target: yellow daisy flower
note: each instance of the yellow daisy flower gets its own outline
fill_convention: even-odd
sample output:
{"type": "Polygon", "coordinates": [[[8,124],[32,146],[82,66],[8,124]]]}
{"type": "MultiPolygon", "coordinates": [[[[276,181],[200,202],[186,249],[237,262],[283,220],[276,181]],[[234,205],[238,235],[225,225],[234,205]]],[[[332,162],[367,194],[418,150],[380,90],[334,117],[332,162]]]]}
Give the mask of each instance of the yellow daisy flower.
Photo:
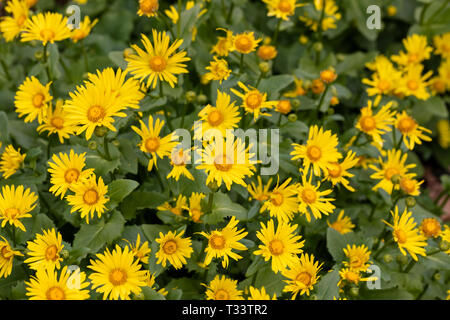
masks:
{"type": "Polygon", "coordinates": [[[348,184],[349,182],[346,177],[352,178],[354,175],[347,171],[354,167],[357,163],[359,161],[354,152],[350,150],[344,160],[340,163],[336,162],[332,163],[329,163],[327,172],[325,170],[325,176],[323,180],[326,180],[331,182],[333,186],[339,183],[343,185],[347,190],[354,192],[356,190],[348,184]]]}
{"type": "Polygon", "coordinates": [[[427,43],[427,37],[423,35],[414,34],[402,40],[405,50],[406,48],[406,54],[404,51],[400,51],[398,55],[392,55],[391,60],[402,66],[408,66],[408,69],[420,63],[424,60],[430,59],[430,55],[433,50],[427,43]]]}
{"type": "Polygon", "coordinates": [[[140,17],[144,15],[148,17],[152,17],[156,16],[159,8],[159,0],[139,0],[139,9],[137,13],[140,17]]]}
{"type": "Polygon", "coordinates": [[[424,219],[423,219],[419,229],[422,234],[427,238],[437,238],[441,233],[441,227],[440,223],[437,219],[433,218],[426,218],[424,219]]]}
{"type": "MultiPolygon", "coordinates": [[[[446,241],[446,242],[450,243],[450,227],[448,225],[444,225],[444,231],[443,229],[440,235],[442,240],[442,241],[446,241]]],[[[450,255],[450,249],[444,252],[450,255]]]]}
{"type": "Polygon", "coordinates": [[[372,65],[367,65],[375,72],[371,75],[371,79],[363,78],[362,83],[366,84],[372,87],[367,89],[368,96],[381,95],[387,95],[393,93],[396,87],[402,76],[401,72],[397,70],[389,59],[382,55],[379,55],[375,60],[372,65]]]}
{"type": "Polygon", "coordinates": [[[275,111],[276,111],[282,114],[287,115],[290,111],[291,113],[292,108],[291,103],[289,100],[280,100],[276,106],[275,111]]]}
{"type": "Polygon", "coordinates": [[[186,66],[183,62],[190,61],[190,57],[186,57],[186,51],[174,52],[183,44],[183,39],[178,39],[169,47],[170,37],[164,32],[158,32],[152,28],[153,44],[143,33],[141,41],[144,45],[145,51],[135,45],[130,46],[135,50],[137,54],[132,54],[125,59],[128,63],[127,70],[136,78],[143,82],[147,78],[147,87],[155,88],[159,80],[168,82],[172,89],[178,81],[176,75],[183,73],[188,73],[186,66]]]}
{"type": "Polygon", "coordinates": [[[0,240],[0,278],[7,278],[11,273],[13,265],[13,261],[15,256],[23,256],[23,254],[19,251],[17,251],[13,250],[11,246],[7,240],[2,236],[0,236],[2,240],[0,240]]]}
{"type": "Polygon", "coordinates": [[[205,265],[209,265],[213,258],[223,258],[222,263],[223,268],[227,268],[229,263],[229,257],[237,261],[242,258],[241,256],[232,251],[233,249],[238,250],[247,250],[246,246],[239,242],[242,239],[248,234],[244,229],[238,230],[236,225],[240,222],[233,215],[227,226],[220,230],[215,230],[210,233],[200,232],[201,235],[208,239],[208,245],[205,250],[206,256],[204,263],[205,265]]]}
{"type": "Polygon", "coordinates": [[[349,268],[344,268],[339,271],[340,277],[340,279],[338,283],[338,287],[342,288],[346,284],[352,284],[357,285],[362,281],[374,281],[378,279],[377,277],[369,277],[365,278],[361,277],[360,271],[356,271],[349,268]]]}
{"type": "Polygon", "coordinates": [[[172,152],[170,164],[173,166],[172,169],[167,176],[167,179],[174,178],[177,182],[182,175],[191,180],[195,180],[193,176],[189,171],[186,166],[186,164],[191,162],[191,149],[184,150],[181,148],[173,148],[172,152]]]}
{"type": "Polygon", "coordinates": [[[74,43],[76,43],[81,40],[85,38],[90,34],[93,27],[97,24],[98,20],[99,19],[96,19],[91,22],[90,18],[87,16],[85,16],[84,20],[79,24],[79,28],[77,29],[73,29],[71,32],[71,38],[74,43]]]}
{"type": "Polygon", "coordinates": [[[75,134],[77,127],[69,122],[67,118],[67,113],[63,106],[64,102],[61,100],[57,100],[54,110],[50,105],[47,110],[47,114],[43,120],[43,122],[37,129],[38,132],[41,133],[48,131],[48,136],[53,134],[57,134],[60,142],[62,144],[64,143],[64,139],[69,139],[71,135],[75,134]]]}
{"type": "Polygon", "coordinates": [[[16,188],[14,185],[10,186],[7,185],[2,187],[2,192],[0,195],[0,220],[2,220],[1,227],[5,227],[6,223],[7,223],[20,229],[25,232],[26,230],[20,219],[24,218],[28,218],[32,216],[30,213],[36,206],[36,201],[38,200],[38,196],[33,192],[29,189],[24,190],[24,187],[21,185],[16,188]]]}
{"type": "Polygon", "coordinates": [[[261,92],[255,88],[250,86],[249,87],[245,86],[242,82],[238,82],[239,87],[244,90],[244,94],[232,88],[230,89],[234,94],[242,99],[242,105],[247,115],[248,113],[253,114],[255,122],[260,116],[271,116],[271,114],[263,111],[263,109],[273,109],[278,103],[278,101],[267,101],[267,93],[261,92]]]}
{"type": "Polygon", "coordinates": [[[267,14],[269,17],[274,16],[277,18],[285,20],[289,20],[290,16],[294,15],[296,7],[300,7],[306,5],[306,4],[297,3],[297,0],[263,0],[263,1],[267,6],[268,10],[268,14],[267,14]]]}
{"type": "Polygon", "coordinates": [[[316,125],[310,127],[308,138],[306,145],[293,144],[294,150],[289,154],[293,156],[291,160],[303,159],[303,165],[305,169],[304,175],[306,175],[311,165],[314,175],[320,176],[322,171],[327,172],[329,163],[337,162],[343,156],[338,152],[337,147],[339,142],[337,136],[331,132],[331,130],[324,131],[323,127],[319,127],[316,125]]]}
{"type": "Polygon", "coordinates": [[[439,141],[439,145],[444,149],[446,149],[450,147],[450,121],[446,119],[441,119],[436,123],[438,133],[439,141]]]}
{"type": "Polygon", "coordinates": [[[218,37],[218,41],[217,42],[212,48],[210,52],[212,54],[214,54],[218,56],[228,56],[230,52],[234,51],[233,44],[233,35],[232,31],[224,29],[219,29],[217,30],[222,30],[226,32],[226,36],[224,37],[218,37]]]}
{"type": "Polygon", "coordinates": [[[29,14],[29,7],[25,1],[19,0],[11,0],[6,3],[5,11],[11,15],[2,17],[0,24],[0,31],[7,42],[11,42],[24,30],[25,26],[25,22],[27,21],[29,14]]]}
{"type": "Polygon", "coordinates": [[[50,94],[50,88],[51,82],[46,85],[47,86],[42,85],[36,77],[32,76],[31,78],[27,77],[23,83],[19,87],[15,97],[14,103],[16,108],[16,112],[18,113],[20,118],[25,116],[24,122],[28,123],[38,119],[39,125],[43,122],[47,114],[49,104],[53,97],[50,94]]]}
{"type": "Polygon", "coordinates": [[[321,276],[317,275],[324,263],[319,264],[319,262],[314,260],[314,256],[306,253],[302,253],[299,259],[295,260],[295,263],[289,266],[289,269],[285,269],[281,274],[289,280],[283,280],[288,284],[284,287],[283,292],[292,292],[292,300],[295,300],[297,293],[301,295],[305,294],[309,296],[310,292],[321,276]]]}
{"type": "Polygon", "coordinates": [[[275,46],[269,45],[261,45],[258,49],[257,54],[260,59],[268,61],[269,60],[273,60],[277,56],[278,52],[275,46]]]}
{"type": "Polygon", "coordinates": [[[47,13],[39,13],[31,17],[26,21],[25,25],[24,30],[21,36],[21,41],[26,42],[36,40],[41,41],[45,47],[48,43],[53,43],[56,41],[61,41],[71,37],[71,32],[68,26],[67,22],[68,18],[59,13],[45,12],[47,13]]]}
{"type": "Polygon", "coordinates": [[[303,96],[306,94],[306,90],[303,85],[303,80],[299,79],[296,76],[294,80],[295,88],[294,90],[288,91],[283,94],[286,97],[295,98],[299,96],[303,96]]]}
{"type": "Polygon", "coordinates": [[[159,237],[155,241],[159,244],[160,248],[156,255],[157,260],[156,264],[161,264],[165,268],[167,260],[175,269],[181,269],[183,265],[187,263],[186,258],[190,258],[193,252],[192,243],[190,237],[183,238],[184,232],[184,229],[180,233],[169,231],[167,234],[159,233],[159,237]]]}
{"type": "Polygon", "coordinates": [[[163,158],[172,154],[172,149],[179,143],[176,141],[172,141],[178,137],[173,133],[168,135],[164,137],[160,137],[161,131],[164,125],[164,121],[157,118],[155,124],[153,124],[153,118],[150,114],[149,119],[147,127],[144,122],[140,120],[141,129],[134,126],[130,127],[141,137],[142,140],[139,145],[141,151],[145,153],[150,153],[151,157],[152,157],[149,161],[148,167],[148,171],[152,171],[153,166],[157,167],[157,158],[163,158]]]}
{"type": "Polygon", "coordinates": [[[269,194],[269,198],[265,201],[261,207],[260,212],[269,211],[271,217],[276,217],[279,221],[288,222],[293,219],[294,215],[298,210],[297,193],[297,184],[290,184],[293,178],[289,178],[280,186],[278,180],[276,186],[269,194]]]}
{"type": "Polygon", "coordinates": [[[206,293],[206,300],[244,300],[242,296],[242,290],[237,290],[237,280],[233,280],[228,278],[224,275],[220,276],[221,275],[216,275],[214,279],[210,282],[208,286],[204,284],[201,284],[207,288],[206,293]]]}
{"type": "Polygon", "coordinates": [[[420,182],[415,179],[410,178],[406,177],[402,177],[399,184],[402,191],[406,194],[412,196],[418,196],[420,193],[420,185],[425,181],[421,180],[420,182]]]}
{"type": "Polygon", "coordinates": [[[45,269],[52,271],[56,268],[56,269],[60,269],[60,263],[64,259],[60,256],[61,250],[65,247],[62,243],[62,235],[53,228],[46,230],[42,230],[43,234],[37,234],[34,241],[28,241],[27,244],[28,253],[26,254],[31,257],[27,259],[23,262],[28,263],[30,268],[34,270],[45,269]]]}
{"type": "Polygon", "coordinates": [[[254,251],[254,255],[262,255],[265,261],[271,260],[272,270],[276,273],[285,270],[285,268],[294,264],[298,258],[296,255],[302,253],[305,240],[301,241],[301,235],[298,235],[296,230],[298,226],[295,224],[293,225],[280,221],[275,232],[274,221],[273,218],[267,222],[267,226],[261,221],[261,229],[256,234],[258,238],[263,244],[258,246],[259,250],[254,251]]]}
{"type": "Polygon", "coordinates": [[[258,174],[257,179],[258,183],[257,185],[252,181],[250,185],[248,185],[247,189],[250,195],[249,197],[249,201],[253,200],[254,199],[262,203],[270,198],[270,192],[269,190],[272,182],[272,178],[269,178],[269,179],[264,187],[261,177],[258,174]]]}
{"type": "Polygon", "coordinates": [[[332,223],[331,224],[328,220],[327,222],[328,226],[334,229],[339,232],[339,233],[344,234],[351,232],[355,227],[351,220],[349,216],[344,216],[344,210],[341,210],[336,220],[332,223]]]}
{"type": "Polygon", "coordinates": [[[21,168],[22,164],[25,160],[26,154],[21,154],[19,147],[16,151],[12,145],[8,145],[3,152],[0,159],[0,172],[3,173],[3,179],[7,179],[17,172],[21,168]]]}
{"type": "Polygon", "coordinates": [[[239,34],[233,35],[232,42],[232,46],[231,50],[234,51],[234,50],[242,54],[248,54],[256,50],[257,44],[263,40],[261,39],[255,39],[254,32],[244,32],[239,34]]]}
{"type": "Polygon", "coordinates": [[[433,43],[435,47],[434,53],[440,55],[445,59],[449,59],[450,57],[450,32],[441,35],[437,35],[433,37],[433,43]]]}
{"type": "Polygon", "coordinates": [[[138,234],[137,237],[135,244],[130,243],[128,240],[126,240],[129,244],[130,250],[134,255],[137,260],[145,264],[148,264],[149,259],[149,255],[151,251],[148,241],[144,241],[141,245],[141,241],[140,234],[138,234]]]}
{"type": "Polygon", "coordinates": [[[348,260],[343,262],[344,266],[347,267],[356,272],[366,272],[371,262],[369,261],[371,252],[369,251],[367,246],[363,244],[364,245],[356,246],[354,243],[351,247],[349,244],[343,250],[348,260]]]}
{"type": "Polygon", "coordinates": [[[299,16],[299,19],[305,23],[307,27],[308,27],[315,32],[319,30],[319,18],[322,11],[324,12],[320,28],[324,31],[337,28],[336,22],[341,19],[342,15],[338,11],[339,9],[334,0],[314,0],[314,8],[317,13],[314,18],[309,17],[307,12],[303,15],[299,16]]]}
{"type": "Polygon", "coordinates": [[[198,223],[202,222],[200,219],[204,212],[203,212],[201,203],[203,199],[204,199],[206,195],[202,193],[193,192],[189,198],[189,207],[185,207],[185,209],[189,211],[189,214],[191,218],[194,222],[198,223]]]}
{"type": "Polygon", "coordinates": [[[223,80],[227,80],[231,73],[231,69],[229,69],[227,61],[223,59],[219,59],[216,57],[214,57],[214,61],[210,61],[210,64],[206,68],[209,72],[205,74],[206,80],[210,81],[213,80],[218,81],[221,85],[223,80]]]}
{"type": "Polygon", "coordinates": [[[141,266],[138,261],[134,259],[134,255],[127,246],[123,249],[117,245],[112,252],[107,248],[105,252],[96,254],[96,260],[91,259],[88,267],[95,272],[89,275],[92,285],[92,289],[96,289],[96,292],[103,293],[103,300],[109,299],[114,300],[122,299],[123,300],[130,300],[130,293],[141,294],[141,288],[147,284],[142,280],[146,275],[146,270],[141,270],[141,266]]]}
{"type": "Polygon", "coordinates": [[[426,74],[422,75],[423,65],[418,64],[416,65],[412,65],[407,68],[405,73],[402,78],[401,78],[397,88],[396,93],[406,96],[414,96],[419,99],[426,100],[430,97],[430,93],[427,91],[427,87],[430,85],[430,81],[426,81],[432,76],[432,71],[428,71],[426,74]]]}
{"type": "Polygon", "coordinates": [[[271,296],[267,293],[265,288],[263,287],[260,288],[262,289],[258,289],[252,286],[249,287],[250,296],[246,299],[249,300],[277,300],[276,295],[274,292],[273,297],[269,297],[271,296]]]}
{"type": "Polygon", "coordinates": [[[182,216],[183,211],[186,207],[187,203],[187,199],[184,195],[180,194],[178,197],[173,199],[174,201],[176,200],[175,206],[170,205],[169,202],[165,202],[165,203],[157,207],[158,210],[163,211],[169,211],[176,215],[181,216],[182,216]]]}
{"type": "Polygon", "coordinates": [[[425,236],[420,233],[419,229],[416,228],[416,223],[412,217],[412,212],[408,212],[406,208],[405,209],[401,216],[399,216],[398,208],[396,205],[395,211],[391,211],[393,218],[393,224],[390,224],[384,220],[382,221],[393,229],[393,235],[394,239],[397,243],[401,253],[405,256],[407,255],[406,251],[410,254],[412,258],[416,261],[418,260],[417,255],[426,256],[426,252],[425,248],[427,244],[425,236]]]}
{"type": "Polygon", "coordinates": [[[31,276],[30,280],[25,282],[27,291],[26,295],[29,296],[29,300],[86,300],[90,298],[89,290],[85,289],[90,285],[86,280],[86,274],[78,269],[72,274],[67,270],[67,266],[64,266],[58,278],[58,271],[42,268],[37,271],[35,276],[31,276]],[[76,283],[72,283],[74,278],[76,283]]]}
{"type": "Polygon", "coordinates": [[[418,125],[415,119],[410,116],[404,110],[401,114],[397,114],[395,122],[395,127],[402,133],[403,137],[403,141],[409,150],[413,150],[416,142],[419,146],[422,142],[421,140],[426,141],[431,141],[432,139],[424,134],[424,132],[431,133],[431,131],[424,127],[418,125]]]}

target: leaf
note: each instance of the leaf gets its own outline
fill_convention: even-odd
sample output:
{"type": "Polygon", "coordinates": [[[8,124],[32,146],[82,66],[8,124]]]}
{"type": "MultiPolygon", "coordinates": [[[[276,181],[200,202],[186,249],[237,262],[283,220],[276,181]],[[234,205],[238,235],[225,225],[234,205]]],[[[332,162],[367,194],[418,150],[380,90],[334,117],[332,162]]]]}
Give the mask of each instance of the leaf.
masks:
{"type": "Polygon", "coordinates": [[[0,129],[1,127],[0,134],[0,142],[1,142],[5,143],[9,138],[9,125],[7,116],[5,112],[1,111],[0,114],[0,129]]]}
{"type": "Polygon", "coordinates": [[[168,226],[156,224],[145,224],[141,226],[141,227],[145,235],[149,241],[154,242],[156,238],[158,238],[160,232],[165,233],[167,233],[170,229],[170,227],[168,226]]]}
{"type": "Polygon", "coordinates": [[[416,102],[413,108],[413,113],[418,119],[421,123],[427,122],[433,115],[444,118],[448,117],[448,111],[446,106],[443,100],[438,97],[432,97],[427,100],[420,100],[416,102]]]}
{"type": "Polygon", "coordinates": [[[260,267],[264,265],[264,260],[260,257],[262,256],[256,256],[256,258],[255,258],[247,269],[245,275],[247,278],[250,277],[256,273],[260,268],[260,267]]]}
{"type": "Polygon", "coordinates": [[[266,79],[261,80],[261,82],[258,88],[260,91],[268,93],[269,97],[273,99],[278,96],[279,92],[287,87],[292,83],[294,82],[294,77],[290,75],[277,75],[266,79]]]}
{"type": "Polygon", "coordinates": [[[213,214],[219,215],[224,218],[234,216],[238,220],[243,221],[247,220],[247,209],[236,203],[232,202],[228,195],[220,192],[219,192],[214,195],[214,202],[212,210],[213,214]]]}
{"type": "Polygon", "coordinates": [[[158,192],[148,191],[135,191],[127,197],[122,201],[121,208],[123,214],[126,219],[130,219],[134,218],[137,210],[140,209],[154,209],[158,206],[162,204],[163,202],[168,200],[168,197],[158,192]]]}
{"type": "Polygon", "coordinates": [[[102,158],[98,155],[94,154],[87,154],[86,157],[86,166],[90,168],[94,168],[97,176],[104,176],[108,173],[113,171],[119,167],[120,161],[119,159],[107,160],[102,158]]]}
{"type": "Polygon", "coordinates": [[[336,71],[338,75],[345,74],[353,76],[357,76],[358,75],[357,71],[364,69],[366,63],[373,60],[377,54],[374,52],[365,53],[361,52],[356,52],[345,56],[344,60],[339,63],[336,67],[336,71]]]}
{"type": "Polygon", "coordinates": [[[134,190],[139,186],[139,183],[133,180],[121,179],[111,182],[108,186],[108,194],[110,198],[111,208],[115,208],[120,202],[134,190]]]}
{"type": "Polygon", "coordinates": [[[338,267],[334,266],[332,271],[327,273],[326,275],[322,276],[317,285],[317,294],[318,300],[332,300],[334,297],[339,298],[339,289],[338,284],[340,277],[338,267]]]}
{"type": "Polygon", "coordinates": [[[166,298],[160,293],[159,293],[153,289],[148,287],[141,287],[142,291],[143,296],[144,294],[145,300],[166,300],[166,298]]]}
{"type": "Polygon", "coordinates": [[[127,68],[127,62],[125,61],[123,51],[113,51],[108,54],[109,59],[117,66],[124,70],[127,68]]]}
{"type": "Polygon", "coordinates": [[[328,228],[327,233],[327,246],[328,250],[335,260],[336,262],[340,262],[346,259],[343,249],[350,245],[354,244],[359,245],[363,243],[354,233],[350,233],[343,235],[339,233],[339,232],[332,228],[328,228]]]}
{"type": "Polygon", "coordinates": [[[275,274],[272,270],[271,266],[269,265],[264,267],[259,270],[256,276],[255,283],[255,287],[258,288],[264,287],[267,293],[271,296],[275,293],[277,297],[280,296],[285,285],[284,281],[284,277],[279,273],[275,274]]]}

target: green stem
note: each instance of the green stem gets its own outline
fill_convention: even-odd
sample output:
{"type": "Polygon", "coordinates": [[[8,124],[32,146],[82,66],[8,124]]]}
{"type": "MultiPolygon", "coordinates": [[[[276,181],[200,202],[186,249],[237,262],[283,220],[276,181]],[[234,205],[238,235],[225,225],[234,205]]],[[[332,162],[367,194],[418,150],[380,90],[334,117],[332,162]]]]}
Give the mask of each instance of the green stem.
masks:
{"type": "Polygon", "coordinates": [[[109,149],[109,142],[107,138],[107,134],[105,134],[104,139],[104,147],[105,155],[107,160],[111,161],[111,157],[109,149]]]}
{"type": "Polygon", "coordinates": [[[283,20],[279,19],[278,20],[275,32],[273,38],[272,42],[274,46],[275,45],[276,45],[278,39],[279,31],[281,25],[281,21],[283,20]]]}
{"type": "Polygon", "coordinates": [[[417,262],[416,260],[411,260],[411,261],[406,267],[403,271],[403,273],[408,273],[413,267],[417,262]]]}
{"type": "Polygon", "coordinates": [[[437,15],[443,11],[443,10],[447,5],[450,1],[450,0],[446,0],[433,14],[428,20],[429,21],[433,21],[433,20],[435,17],[437,15]]]}
{"type": "Polygon", "coordinates": [[[450,195],[447,195],[439,206],[439,209],[442,210],[443,208],[449,200],[450,199],[450,195]]]}
{"type": "Polygon", "coordinates": [[[244,55],[245,54],[241,53],[240,62],[240,68],[239,75],[242,75],[244,70],[244,55]]]}
{"type": "Polygon", "coordinates": [[[429,287],[429,286],[428,282],[424,287],[424,288],[421,292],[417,297],[416,300],[420,300],[423,296],[429,287]]]}
{"type": "Polygon", "coordinates": [[[322,106],[325,96],[326,95],[329,88],[329,86],[327,83],[324,91],[325,92],[323,92],[321,97],[319,101],[319,103],[316,109],[316,118],[319,119],[320,110],[322,106]]]}
{"type": "Polygon", "coordinates": [[[421,12],[419,20],[419,23],[422,27],[424,20],[425,14],[428,8],[431,3],[425,3],[423,7],[421,12]]]}
{"type": "Polygon", "coordinates": [[[373,257],[374,257],[375,260],[379,255],[386,247],[392,243],[392,239],[388,241],[385,241],[384,245],[379,249],[376,252],[373,257]]]}
{"type": "Polygon", "coordinates": [[[226,17],[226,22],[228,25],[231,19],[232,12],[234,8],[234,2],[232,2],[229,9],[228,13],[226,17]]]}
{"type": "Polygon", "coordinates": [[[12,237],[13,245],[15,248],[16,244],[16,233],[15,226],[13,225],[11,225],[12,229],[12,237]]]}
{"type": "Polygon", "coordinates": [[[259,88],[258,87],[265,73],[261,72],[259,76],[255,85],[255,88],[259,88]]]}
{"type": "Polygon", "coordinates": [[[0,59],[0,64],[1,64],[5,75],[8,81],[11,81],[12,79],[12,78],[4,61],[1,57],[0,59]]]}
{"type": "Polygon", "coordinates": [[[86,50],[85,46],[84,41],[81,41],[82,49],[83,58],[84,62],[85,72],[88,72],[89,70],[88,59],[86,50]]]}
{"type": "Polygon", "coordinates": [[[282,118],[282,114],[280,112],[279,117],[277,123],[277,127],[280,127],[282,118]]]}
{"type": "Polygon", "coordinates": [[[212,211],[213,202],[214,196],[214,192],[211,191],[209,195],[208,201],[207,212],[211,213],[212,211]]]}
{"type": "MultiPolygon", "coordinates": [[[[318,25],[318,41],[321,42],[322,40],[323,35],[322,32],[323,32],[322,27],[322,22],[325,15],[326,1],[326,0],[323,1],[323,6],[319,20],[318,25]]],[[[315,62],[316,65],[319,65],[320,61],[320,51],[316,51],[316,55],[315,62]]]]}
{"type": "Polygon", "coordinates": [[[165,188],[162,181],[159,171],[160,170],[157,170],[156,175],[158,182],[161,188],[162,193],[165,189],[165,188]]]}
{"type": "Polygon", "coordinates": [[[62,58],[58,61],[60,61],[62,68],[63,66],[64,71],[66,74],[70,82],[72,83],[74,82],[72,78],[72,76],[63,58],[62,58]]]}
{"type": "Polygon", "coordinates": [[[439,204],[439,202],[441,199],[442,198],[450,191],[446,189],[443,189],[440,193],[435,200],[435,203],[438,204],[439,204]]]}

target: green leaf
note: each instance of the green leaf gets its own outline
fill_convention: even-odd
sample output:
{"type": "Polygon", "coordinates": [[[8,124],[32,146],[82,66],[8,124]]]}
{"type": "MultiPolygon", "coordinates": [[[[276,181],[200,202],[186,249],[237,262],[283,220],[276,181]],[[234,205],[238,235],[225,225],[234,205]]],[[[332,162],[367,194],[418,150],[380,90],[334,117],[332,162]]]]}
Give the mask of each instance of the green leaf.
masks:
{"type": "Polygon", "coordinates": [[[317,294],[318,300],[332,300],[334,297],[339,298],[339,289],[338,284],[340,277],[338,268],[334,265],[333,271],[329,272],[323,276],[322,276],[317,285],[317,294]]]}
{"type": "Polygon", "coordinates": [[[354,244],[359,245],[363,243],[354,233],[350,233],[343,235],[339,233],[339,232],[332,228],[328,228],[327,233],[327,246],[328,250],[335,260],[336,262],[340,262],[346,259],[343,249],[350,245],[354,244]]]}
{"type": "Polygon", "coordinates": [[[285,89],[287,87],[292,83],[294,82],[294,77],[290,75],[276,75],[262,80],[258,88],[260,91],[268,93],[269,97],[273,99],[278,96],[281,90],[285,89]]]}
{"type": "Polygon", "coordinates": [[[358,76],[357,71],[364,69],[366,63],[373,60],[377,54],[374,52],[365,53],[361,52],[356,52],[345,56],[344,60],[339,63],[336,67],[336,71],[338,75],[345,74],[353,76],[358,76]]]}
{"type": "Polygon", "coordinates": [[[427,100],[420,100],[416,102],[413,108],[413,113],[418,119],[421,123],[427,122],[433,115],[444,118],[448,117],[448,111],[446,106],[444,102],[441,98],[437,97],[432,97],[427,100]]]}
{"type": "Polygon", "coordinates": [[[130,219],[134,218],[137,210],[140,209],[156,209],[156,207],[160,205],[164,202],[168,200],[168,197],[162,194],[157,192],[147,191],[135,191],[123,200],[121,206],[121,210],[123,214],[126,219],[130,219]]]}
{"type": "Polygon", "coordinates": [[[260,269],[257,274],[255,280],[255,287],[258,288],[264,287],[267,293],[271,296],[275,293],[277,297],[280,296],[285,285],[284,281],[284,277],[279,273],[275,274],[272,270],[271,266],[269,265],[260,269]]]}
{"type": "Polygon", "coordinates": [[[109,53],[108,56],[113,63],[117,66],[124,70],[126,69],[127,65],[127,63],[124,58],[123,51],[113,51],[109,53]]]}
{"type": "Polygon", "coordinates": [[[0,134],[0,142],[5,143],[9,138],[9,125],[7,116],[5,112],[1,111],[0,114],[0,129],[1,127],[0,134]]]}
{"type": "Polygon", "coordinates": [[[139,186],[139,183],[133,180],[121,179],[111,182],[108,186],[108,194],[110,198],[111,208],[115,208],[120,202],[134,190],[139,186]]]}
{"type": "Polygon", "coordinates": [[[243,221],[247,220],[247,209],[240,205],[236,203],[232,202],[228,195],[220,192],[219,192],[214,195],[214,202],[212,210],[212,213],[224,217],[222,218],[234,216],[237,220],[243,221]]]}
{"type": "Polygon", "coordinates": [[[143,296],[144,294],[145,300],[166,300],[166,298],[160,293],[159,293],[153,289],[152,289],[148,287],[141,287],[143,296]]]}
{"type": "Polygon", "coordinates": [[[158,238],[160,232],[165,233],[166,233],[172,229],[168,226],[156,224],[145,224],[141,226],[141,227],[144,233],[148,240],[149,240],[153,243],[157,237],[158,238]]]}

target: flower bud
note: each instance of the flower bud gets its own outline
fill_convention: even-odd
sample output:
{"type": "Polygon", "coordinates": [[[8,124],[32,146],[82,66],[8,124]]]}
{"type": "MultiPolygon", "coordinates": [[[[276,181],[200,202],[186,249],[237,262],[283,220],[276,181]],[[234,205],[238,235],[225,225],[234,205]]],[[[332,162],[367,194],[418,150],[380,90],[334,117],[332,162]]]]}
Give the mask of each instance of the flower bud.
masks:
{"type": "Polygon", "coordinates": [[[112,141],[112,144],[117,147],[121,146],[120,145],[120,144],[119,140],[115,139],[112,141]]]}
{"type": "Polygon", "coordinates": [[[88,148],[92,150],[96,150],[98,147],[98,145],[96,141],[89,141],[88,146],[88,148]]]}
{"type": "Polygon", "coordinates": [[[270,70],[270,66],[269,63],[265,62],[261,62],[259,65],[259,69],[263,74],[268,72],[270,70]]]}
{"type": "Polygon", "coordinates": [[[301,104],[300,100],[298,99],[293,99],[291,102],[292,107],[295,109],[299,108],[301,104]]]}
{"type": "Polygon", "coordinates": [[[415,198],[410,196],[406,198],[405,203],[408,208],[411,208],[415,206],[416,204],[416,200],[415,198]]]}
{"type": "Polygon", "coordinates": [[[206,103],[207,101],[207,96],[203,94],[201,94],[197,96],[197,102],[202,105],[206,103]]]}
{"type": "Polygon", "coordinates": [[[402,178],[401,175],[397,174],[396,173],[393,177],[392,175],[391,182],[394,184],[398,184],[400,183],[402,178]]]}
{"type": "Polygon", "coordinates": [[[313,300],[318,300],[318,299],[317,295],[313,294],[314,295],[311,295],[310,299],[313,300]]]}
{"type": "Polygon", "coordinates": [[[98,137],[104,137],[108,131],[108,129],[106,127],[102,126],[97,126],[94,131],[94,134],[98,137]]]}
{"type": "Polygon", "coordinates": [[[60,254],[63,259],[67,259],[69,256],[69,251],[65,249],[63,249],[60,254]]]}
{"type": "Polygon", "coordinates": [[[408,258],[405,256],[401,254],[399,254],[396,256],[396,260],[399,264],[403,265],[407,263],[408,262],[408,258]]]}
{"type": "Polygon", "coordinates": [[[357,287],[352,287],[349,292],[351,296],[355,297],[359,296],[359,288],[357,287]]]}
{"type": "Polygon", "coordinates": [[[145,297],[143,293],[142,292],[138,294],[134,294],[133,296],[133,300],[145,300],[145,297]]]}
{"type": "Polygon", "coordinates": [[[290,122],[294,122],[297,121],[298,117],[295,113],[292,113],[288,115],[288,119],[290,122]]]}
{"type": "Polygon", "coordinates": [[[217,192],[219,188],[219,187],[215,181],[211,181],[211,182],[207,184],[208,188],[212,191],[210,192],[217,192]]]}
{"type": "Polygon", "coordinates": [[[448,241],[442,240],[439,246],[439,249],[442,251],[448,251],[450,248],[450,243],[448,241]]]}
{"type": "Polygon", "coordinates": [[[323,44],[321,42],[317,42],[313,44],[313,48],[314,50],[319,52],[323,50],[323,44]]]}
{"type": "Polygon", "coordinates": [[[196,97],[197,97],[195,92],[193,91],[188,91],[187,93],[186,91],[185,97],[187,102],[191,103],[195,101],[196,97]]]}
{"type": "Polygon", "coordinates": [[[383,257],[383,261],[386,263],[390,263],[394,260],[393,259],[392,255],[388,254],[385,254],[383,257]]]}
{"type": "Polygon", "coordinates": [[[39,51],[36,51],[34,55],[37,60],[41,60],[42,59],[44,55],[43,51],[37,50],[39,51]]]}
{"type": "Polygon", "coordinates": [[[433,278],[435,281],[439,281],[441,278],[441,274],[438,272],[436,272],[433,276],[433,278]]]}

